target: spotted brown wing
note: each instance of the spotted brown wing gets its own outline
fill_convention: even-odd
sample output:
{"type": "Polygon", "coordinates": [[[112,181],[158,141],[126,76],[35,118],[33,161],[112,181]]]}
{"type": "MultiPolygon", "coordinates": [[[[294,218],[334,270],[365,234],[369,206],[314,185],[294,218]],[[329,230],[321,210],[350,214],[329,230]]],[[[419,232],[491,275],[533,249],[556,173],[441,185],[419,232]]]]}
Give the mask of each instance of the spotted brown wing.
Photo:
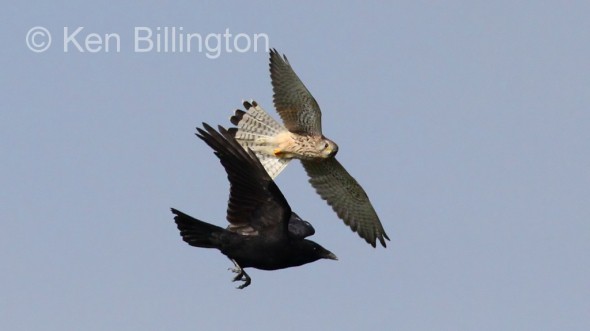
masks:
{"type": "Polygon", "coordinates": [[[283,121],[285,126],[289,131],[300,134],[306,134],[314,136],[322,136],[321,123],[321,111],[317,102],[293,70],[285,56],[281,57],[276,50],[270,49],[270,65],[271,81],[274,93],[273,98],[274,104],[276,109],[283,121]]]}
{"type": "Polygon", "coordinates": [[[385,239],[390,240],[385,232],[377,214],[364,190],[358,183],[344,168],[334,157],[319,161],[309,160],[301,160],[302,163],[309,177],[310,182],[317,192],[333,209],[337,214],[352,230],[374,247],[376,246],[376,239],[378,239],[383,247],[386,247],[385,239]]]}

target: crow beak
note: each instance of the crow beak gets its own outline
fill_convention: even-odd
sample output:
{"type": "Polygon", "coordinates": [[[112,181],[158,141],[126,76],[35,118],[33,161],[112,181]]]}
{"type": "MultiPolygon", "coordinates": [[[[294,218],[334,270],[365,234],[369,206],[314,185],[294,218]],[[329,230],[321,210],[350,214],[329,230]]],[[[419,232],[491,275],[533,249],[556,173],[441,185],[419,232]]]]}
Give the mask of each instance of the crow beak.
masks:
{"type": "Polygon", "coordinates": [[[329,255],[328,253],[324,258],[328,259],[337,260],[338,260],[337,256],[334,254],[330,252],[329,251],[329,255]]]}

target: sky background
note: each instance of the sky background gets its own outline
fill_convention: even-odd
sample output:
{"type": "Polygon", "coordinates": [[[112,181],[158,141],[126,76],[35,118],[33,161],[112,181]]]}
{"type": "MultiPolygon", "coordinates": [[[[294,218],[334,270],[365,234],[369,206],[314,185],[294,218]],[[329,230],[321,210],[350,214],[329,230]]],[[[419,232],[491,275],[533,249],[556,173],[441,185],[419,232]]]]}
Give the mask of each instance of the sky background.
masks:
{"type": "Polygon", "coordinates": [[[0,14],[2,72],[0,76],[0,222],[0,329],[5,330],[525,330],[589,330],[590,324],[590,8],[589,2],[432,2],[414,1],[372,4],[305,1],[290,5],[257,1],[246,4],[222,0],[213,4],[140,2],[112,4],[56,2],[5,3],[0,14]],[[276,118],[265,50],[223,52],[211,60],[206,50],[181,53],[133,52],[134,27],[182,27],[187,34],[267,34],[271,45],[286,55],[323,110],[323,134],[340,144],[338,159],[365,188],[391,240],[386,248],[372,248],[351,231],[313,191],[299,162],[293,162],[276,180],[293,209],[315,226],[314,240],[338,255],[339,261],[324,260],[296,268],[269,272],[249,269],[253,284],[245,290],[235,290],[230,261],[217,251],[190,247],[181,240],[169,208],[174,207],[204,221],[224,226],[228,192],[226,174],[209,148],[192,134],[201,122],[230,126],[229,117],[244,99],[255,99],[276,118]],[[76,39],[82,42],[89,33],[120,35],[120,52],[63,52],[63,28],[85,27],[76,39]],[[45,52],[35,53],[26,46],[27,31],[40,25],[52,33],[52,44],[45,52]]]}

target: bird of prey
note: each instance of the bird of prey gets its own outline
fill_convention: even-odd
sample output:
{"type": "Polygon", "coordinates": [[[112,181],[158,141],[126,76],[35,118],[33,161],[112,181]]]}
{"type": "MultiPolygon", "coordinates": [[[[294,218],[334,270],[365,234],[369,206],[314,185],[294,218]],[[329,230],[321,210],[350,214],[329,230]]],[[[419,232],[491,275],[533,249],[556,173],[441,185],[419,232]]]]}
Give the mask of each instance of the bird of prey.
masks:
{"type": "Polygon", "coordinates": [[[389,239],[365,191],[335,158],[338,148],[337,144],[323,135],[321,125],[321,113],[319,105],[294,71],[285,56],[281,57],[276,50],[270,49],[270,68],[271,80],[274,93],[273,99],[275,107],[283,121],[284,126],[279,123],[254,101],[242,103],[247,111],[238,109],[230,119],[235,126],[229,130],[244,148],[249,148],[254,151],[269,174],[274,179],[294,157],[300,160],[309,177],[309,181],[318,193],[347,225],[368,243],[375,247],[377,238],[383,247],[386,247],[385,239],[389,239]]]}
{"type": "Polygon", "coordinates": [[[204,129],[198,128],[197,136],[211,147],[225,169],[230,183],[230,194],[228,204],[227,219],[230,224],[226,229],[196,219],[175,209],[172,209],[182,239],[191,246],[206,248],[216,248],[233,261],[235,268],[231,270],[237,274],[233,280],[244,282],[237,288],[242,289],[251,284],[251,279],[244,269],[250,267],[265,270],[274,270],[298,266],[322,259],[338,260],[335,255],[318,244],[304,238],[314,234],[315,230],[311,224],[303,220],[293,212],[280,190],[251,151],[244,150],[231,135],[221,125],[218,132],[203,122],[204,129]]]}

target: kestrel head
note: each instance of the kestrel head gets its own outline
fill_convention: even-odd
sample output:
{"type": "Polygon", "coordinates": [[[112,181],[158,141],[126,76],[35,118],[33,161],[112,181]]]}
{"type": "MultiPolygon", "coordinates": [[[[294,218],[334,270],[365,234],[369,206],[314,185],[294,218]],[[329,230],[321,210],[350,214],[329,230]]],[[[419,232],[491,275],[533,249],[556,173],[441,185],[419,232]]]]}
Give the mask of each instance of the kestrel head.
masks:
{"type": "Polygon", "coordinates": [[[320,140],[317,145],[316,147],[320,152],[321,156],[324,158],[334,157],[338,151],[338,145],[334,142],[327,138],[323,138],[325,139],[320,140]]]}

